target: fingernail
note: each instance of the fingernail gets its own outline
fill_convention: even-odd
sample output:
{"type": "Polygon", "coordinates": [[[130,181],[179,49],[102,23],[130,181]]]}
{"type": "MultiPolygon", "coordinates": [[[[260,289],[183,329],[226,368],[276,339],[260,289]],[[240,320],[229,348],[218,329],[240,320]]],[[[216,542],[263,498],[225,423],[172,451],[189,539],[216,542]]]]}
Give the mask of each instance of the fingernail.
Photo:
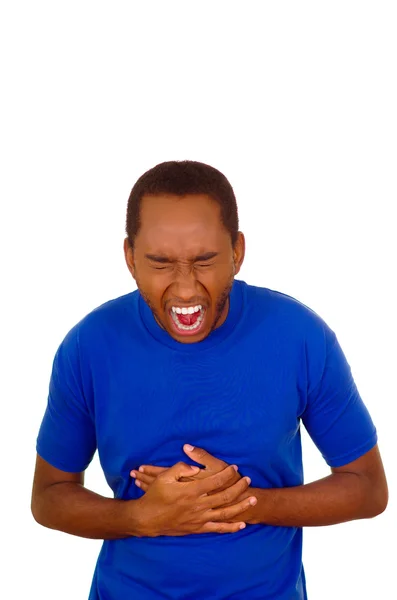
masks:
{"type": "Polygon", "coordinates": [[[139,472],[143,472],[142,473],[144,472],[144,468],[142,466],[139,468],[139,472]]]}
{"type": "Polygon", "coordinates": [[[194,450],[194,446],[193,446],[189,444],[185,444],[184,448],[188,451],[190,452],[194,450]]]}
{"type": "Polygon", "coordinates": [[[131,477],[136,478],[136,476],[137,476],[135,472],[131,471],[133,472],[130,473],[131,477]]]}
{"type": "Polygon", "coordinates": [[[247,477],[245,478],[248,483],[249,486],[251,484],[251,480],[250,477],[247,477]]]}
{"type": "Polygon", "coordinates": [[[253,506],[257,504],[257,499],[256,497],[252,497],[252,499],[251,497],[249,501],[250,505],[252,505],[253,506]]]}
{"type": "Polygon", "coordinates": [[[141,484],[139,480],[135,480],[135,485],[139,487],[141,487],[141,484]]]}
{"type": "Polygon", "coordinates": [[[240,530],[244,529],[246,526],[245,522],[244,524],[243,522],[239,527],[240,530]]]}
{"type": "Polygon", "coordinates": [[[238,466],[236,465],[232,465],[235,471],[237,472],[238,470],[238,466]]]}

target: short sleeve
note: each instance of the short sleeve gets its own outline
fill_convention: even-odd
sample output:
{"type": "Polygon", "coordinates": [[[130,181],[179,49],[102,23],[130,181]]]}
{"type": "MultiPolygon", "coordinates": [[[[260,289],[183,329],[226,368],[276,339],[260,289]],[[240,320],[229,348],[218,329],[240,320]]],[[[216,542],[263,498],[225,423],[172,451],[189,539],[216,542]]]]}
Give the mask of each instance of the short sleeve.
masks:
{"type": "Polygon", "coordinates": [[[50,382],[47,406],[38,435],[36,447],[38,454],[45,460],[58,469],[68,472],[81,472],[85,470],[91,461],[96,449],[95,423],[89,411],[83,389],[78,342],[78,330],[76,325],[66,337],[58,349],[54,359],[50,382]]]}
{"type": "Polygon", "coordinates": [[[321,374],[312,389],[308,390],[307,403],[302,420],[310,436],[322,454],[328,465],[332,467],[342,466],[357,459],[375,446],[377,442],[377,432],[370,415],[359,393],[352,375],[351,369],[335,335],[330,329],[326,328],[323,359],[319,362],[318,355],[313,362],[321,363],[321,374]]]}

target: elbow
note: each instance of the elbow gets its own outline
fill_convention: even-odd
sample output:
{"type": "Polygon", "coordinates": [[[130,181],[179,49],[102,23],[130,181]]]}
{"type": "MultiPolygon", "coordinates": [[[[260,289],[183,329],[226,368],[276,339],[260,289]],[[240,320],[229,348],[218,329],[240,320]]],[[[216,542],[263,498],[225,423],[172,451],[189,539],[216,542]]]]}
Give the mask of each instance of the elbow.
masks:
{"type": "Polygon", "coordinates": [[[377,516],[381,514],[386,510],[388,503],[388,492],[387,487],[385,491],[385,492],[381,494],[381,497],[379,498],[375,504],[375,511],[373,517],[377,516]]]}
{"type": "Polygon", "coordinates": [[[387,484],[385,484],[376,488],[372,488],[372,492],[370,495],[370,502],[369,502],[367,518],[373,518],[383,513],[386,509],[388,505],[389,496],[387,484]]]}
{"type": "Polygon", "coordinates": [[[42,520],[40,517],[40,511],[38,510],[37,501],[34,499],[32,499],[31,504],[31,512],[34,519],[38,524],[43,525],[42,520]]]}
{"type": "Polygon", "coordinates": [[[31,512],[34,519],[38,524],[48,528],[45,518],[45,508],[43,511],[43,503],[37,495],[33,495],[31,502],[31,512]]]}

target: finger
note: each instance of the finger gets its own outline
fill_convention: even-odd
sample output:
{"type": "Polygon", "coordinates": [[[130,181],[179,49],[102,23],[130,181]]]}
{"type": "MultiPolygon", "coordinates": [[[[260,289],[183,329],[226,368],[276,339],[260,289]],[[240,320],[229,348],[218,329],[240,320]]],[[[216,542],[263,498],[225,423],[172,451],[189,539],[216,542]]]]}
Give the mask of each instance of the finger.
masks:
{"type": "MultiPolygon", "coordinates": [[[[187,478],[183,477],[180,481],[196,481],[200,479],[204,479],[214,474],[213,472],[208,470],[204,468],[200,468],[196,475],[187,478]]],[[[238,478],[236,480],[240,478],[238,476],[238,478]]]]}
{"type": "Polygon", "coordinates": [[[231,520],[238,515],[244,512],[256,504],[257,500],[255,496],[251,496],[229,507],[225,507],[217,509],[212,509],[209,513],[211,516],[211,521],[215,521],[226,522],[231,520]]]}
{"type": "Polygon", "coordinates": [[[184,452],[194,461],[210,469],[218,472],[227,466],[227,463],[215,457],[205,450],[204,449],[195,447],[189,444],[185,444],[183,447],[184,452]]]}
{"type": "Polygon", "coordinates": [[[199,467],[191,466],[187,464],[182,462],[178,462],[170,468],[165,471],[158,476],[160,478],[164,481],[169,482],[179,481],[183,477],[188,477],[196,474],[200,471],[199,467]]]}
{"type": "Polygon", "coordinates": [[[250,478],[244,477],[237,482],[233,485],[225,489],[211,495],[206,496],[202,499],[203,505],[209,508],[215,508],[222,507],[226,505],[234,502],[242,493],[246,491],[251,482],[250,478]]]}
{"type": "Polygon", "coordinates": [[[136,473],[132,476],[138,481],[143,482],[149,485],[155,481],[156,477],[152,477],[138,471],[139,472],[134,472],[136,473]]]}
{"type": "Polygon", "coordinates": [[[201,476],[201,472],[204,470],[200,470],[200,472],[198,474],[191,477],[183,477],[178,481],[183,482],[192,482],[196,481],[196,478],[201,476]]]}
{"type": "Polygon", "coordinates": [[[245,528],[246,524],[243,522],[229,523],[208,521],[203,527],[200,531],[200,533],[221,533],[219,534],[228,533],[235,533],[245,528]]]}
{"type": "Polygon", "coordinates": [[[157,477],[158,475],[162,473],[170,467],[161,467],[150,465],[143,465],[139,467],[139,472],[144,473],[153,477],[157,477]]]}
{"type": "Polygon", "coordinates": [[[150,486],[150,485],[141,482],[136,480],[134,484],[145,492],[147,492],[150,486]]]}
{"type": "Polygon", "coordinates": [[[203,495],[213,491],[219,490],[225,487],[230,487],[235,479],[236,472],[234,466],[228,466],[220,472],[201,480],[197,480],[196,484],[198,493],[203,495]]]}
{"type": "Polygon", "coordinates": [[[208,495],[212,495],[218,493],[218,492],[228,488],[235,484],[237,481],[241,480],[241,475],[237,472],[235,472],[235,475],[233,479],[229,482],[222,488],[218,489],[208,493],[208,495]]]}

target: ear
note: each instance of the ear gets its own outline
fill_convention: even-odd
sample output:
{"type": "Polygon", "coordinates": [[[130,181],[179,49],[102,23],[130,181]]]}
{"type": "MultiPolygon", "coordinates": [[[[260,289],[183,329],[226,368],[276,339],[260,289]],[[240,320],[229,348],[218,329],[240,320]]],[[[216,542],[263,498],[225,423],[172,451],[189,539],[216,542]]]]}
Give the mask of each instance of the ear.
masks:
{"type": "Polygon", "coordinates": [[[234,275],[238,274],[243,263],[245,255],[245,238],[243,232],[238,232],[238,237],[235,245],[233,249],[233,256],[234,264],[235,268],[234,275]]]}
{"type": "Polygon", "coordinates": [[[135,279],[135,266],[133,249],[130,244],[128,238],[125,238],[124,243],[124,250],[125,260],[128,268],[133,278],[135,279]]]}

